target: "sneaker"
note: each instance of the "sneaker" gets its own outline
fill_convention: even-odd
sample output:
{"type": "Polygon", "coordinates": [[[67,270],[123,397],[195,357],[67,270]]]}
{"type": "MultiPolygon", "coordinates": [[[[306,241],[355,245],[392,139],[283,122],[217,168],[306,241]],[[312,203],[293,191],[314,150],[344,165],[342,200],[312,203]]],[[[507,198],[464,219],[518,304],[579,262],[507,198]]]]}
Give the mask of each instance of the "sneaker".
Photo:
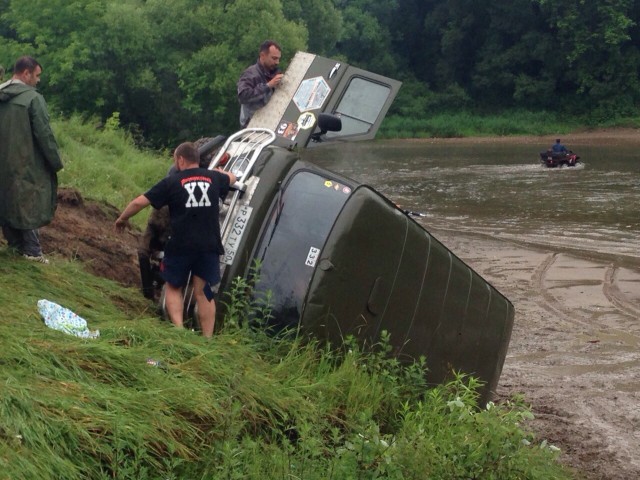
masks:
{"type": "Polygon", "coordinates": [[[28,255],[23,253],[23,257],[31,261],[38,262],[44,264],[49,264],[49,260],[42,255],[36,256],[28,255]]]}

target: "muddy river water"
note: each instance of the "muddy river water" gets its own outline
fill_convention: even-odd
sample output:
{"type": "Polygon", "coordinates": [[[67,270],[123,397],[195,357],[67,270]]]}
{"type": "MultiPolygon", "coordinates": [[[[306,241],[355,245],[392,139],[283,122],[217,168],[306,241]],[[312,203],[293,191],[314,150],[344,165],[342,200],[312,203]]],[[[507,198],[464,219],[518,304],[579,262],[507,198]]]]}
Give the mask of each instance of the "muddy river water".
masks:
{"type": "Polygon", "coordinates": [[[547,169],[538,162],[538,152],[546,148],[546,144],[471,143],[452,140],[446,142],[412,141],[388,141],[328,148],[329,155],[319,155],[317,149],[308,153],[314,160],[348,176],[372,185],[404,208],[426,214],[428,218],[423,223],[434,228],[451,228],[484,233],[501,238],[511,238],[528,243],[590,250],[597,253],[628,255],[639,261],[640,229],[640,153],[637,145],[591,146],[573,144],[569,145],[582,159],[576,168],[547,169]]]}
{"type": "Polygon", "coordinates": [[[359,181],[370,184],[404,209],[421,214],[414,219],[500,290],[516,305],[516,320],[497,395],[498,399],[522,392],[537,416],[532,425],[539,437],[561,446],[561,460],[578,470],[577,478],[610,479],[640,478],[640,258],[640,132],[631,130],[565,135],[562,142],[582,158],[578,166],[550,170],[539,163],[539,154],[554,142],[552,137],[521,137],[490,139],[398,140],[317,147],[304,152],[304,158],[359,181]]]}

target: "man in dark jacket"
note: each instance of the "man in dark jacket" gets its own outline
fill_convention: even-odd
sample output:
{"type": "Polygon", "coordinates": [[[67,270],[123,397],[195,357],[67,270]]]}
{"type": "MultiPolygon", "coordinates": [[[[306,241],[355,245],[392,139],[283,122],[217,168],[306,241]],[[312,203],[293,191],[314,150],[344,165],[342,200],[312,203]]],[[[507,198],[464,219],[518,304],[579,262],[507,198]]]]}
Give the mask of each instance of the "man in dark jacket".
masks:
{"type": "Polygon", "coordinates": [[[256,63],[248,67],[242,74],[237,83],[237,93],[238,99],[241,105],[240,116],[240,124],[242,128],[246,128],[251,118],[256,111],[266,105],[270,99],[273,92],[281,83],[283,76],[278,67],[281,56],[281,48],[275,41],[267,40],[261,44],[259,52],[259,57],[256,63]]]}
{"type": "Polygon", "coordinates": [[[57,172],[63,168],[56,141],[49,124],[49,117],[45,101],[35,88],[40,79],[42,67],[33,57],[24,56],[18,59],[13,70],[13,77],[8,81],[0,85],[0,171],[0,225],[10,247],[14,248],[26,258],[47,264],[48,260],[43,256],[37,229],[51,222],[56,208],[57,192],[57,172]]]}

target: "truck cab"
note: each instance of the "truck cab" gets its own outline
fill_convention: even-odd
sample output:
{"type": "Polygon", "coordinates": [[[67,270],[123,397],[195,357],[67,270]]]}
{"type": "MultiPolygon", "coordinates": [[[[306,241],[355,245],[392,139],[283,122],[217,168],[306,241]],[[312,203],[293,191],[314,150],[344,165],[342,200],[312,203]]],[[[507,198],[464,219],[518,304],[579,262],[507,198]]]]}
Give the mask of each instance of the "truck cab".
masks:
{"type": "MultiPolygon", "coordinates": [[[[471,374],[484,382],[480,401],[487,401],[497,385],[506,355],[514,318],[514,308],[511,302],[410,216],[370,186],[300,159],[300,148],[321,148],[325,143],[373,139],[401,83],[345,64],[299,51],[285,73],[283,88],[276,90],[269,103],[255,114],[247,128],[230,136],[214,156],[208,168],[222,168],[233,172],[238,180],[225,203],[221,229],[225,252],[221,260],[222,279],[217,292],[223,302],[237,276],[257,281],[250,294],[257,298],[269,293],[270,326],[274,331],[292,331],[338,345],[349,335],[368,346],[379,342],[383,331],[388,331],[394,356],[407,361],[426,356],[428,381],[435,384],[448,379],[454,370],[471,374]]],[[[222,301],[218,311],[224,313],[222,301]]]]}

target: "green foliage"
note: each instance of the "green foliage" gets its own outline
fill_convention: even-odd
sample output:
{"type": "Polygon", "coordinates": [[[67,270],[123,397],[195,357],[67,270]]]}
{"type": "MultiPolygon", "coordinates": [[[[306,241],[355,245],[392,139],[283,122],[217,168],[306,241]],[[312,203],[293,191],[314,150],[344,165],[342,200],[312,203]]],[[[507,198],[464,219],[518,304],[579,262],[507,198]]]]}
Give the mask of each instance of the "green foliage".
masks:
{"type": "Polygon", "coordinates": [[[594,125],[636,116],[640,105],[640,9],[636,0],[613,0],[606,2],[543,0],[486,1],[386,0],[232,0],[218,3],[199,0],[35,0],[13,1],[0,1],[0,63],[8,69],[19,55],[34,54],[45,67],[40,88],[55,112],[107,119],[118,111],[121,124],[139,144],[164,147],[214,134],[229,134],[237,128],[239,107],[236,97],[236,81],[243,69],[256,60],[259,43],[270,37],[283,46],[282,68],[298,50],[307,50],[404,81],[398,111],[411,119],[462,109],[504,110],[523,109],[577,114],[594,125]]]}
{"type": "Polygon", "coordinates": [[[442,138],[480,136],[533,135],[546,135],[574,131],[588,121],[577,117],[568,117],[549,111],[509,110],[498,114],[478,113],[463,109],[458,111],[435,113],[424,118],[413,118],[409,119],[400,115],[392,115],[386,118],[381,130],[380,136],[388,138],[421,138],[438,137],[442,138]]]}
{"type": "Polygon", "coordinates": [[[334,52],[335,41],[341,37],[343,26],[343,20],[341,11],[335,6],[332,0],[282,0],[283,11],[288,20],[293,21],[297,21],[301,20],[304,24],[308,32],[308,45],[309,51],[322,55],[329,56],[334,52]]]}
{"type": "Polygon", "coordinates": [[[12,2],[0,21],[0,31],[7,31],[6,37],[0,37],[1,63],[8,63],[24,53],[34,54],[44,66],[42,89],[53,108],[67,114],[81,112],[105,119],[119,111],[123,126],[133,125],[156,145],[174,144],[179,141],[233,131],[237,123],[239,108],[235,95],[235,83],[241,71],[255,61],[259,44],[266,38],[273,37],[280,41],[288,53],[305,48],[307,32],[298,19],[286,20],[279,0],[262,1],[240,0],[223,5],[193,0],[180,0],[175,2],[131,0],[122,1],[100,0],[79,0],[75,2],[60,0],[12,2]]]}
{"type": "Polygon", "coordinates": [[[414,79],[412,79],[404,83],[390,111],[391,115],[396,115],[404,118],[410,123],[415,119],[424,117],[426,112],[430,116],[436,113],[446,112],[457,109],[469,109],[472,105],[472,100],[465,90],[456,84],[452,84],[442,91],[437,92],[429,89],[414,79]]]}
{"type": "Polygon", "coordinates": [[[544,0],[538,0],[546,14],[551,27],[558,33],[557,40],[565,68],[571,72],[570,81],[575,84],[574,93],[583,97],[590,106],[589,110],[602,119],[613,118],[619,115],[628,115],[631,110],[636,111],[640,100],[640,81],[637,76],[640,69],[640,55],[638,38],[632,39],[631,32],[639,32],[632,29],[640,19],[636,2],[632,0],[613,0],[605,3],[599,2],[544,0]]]}
{"type": "Polygon", "coordinates": [[[121,126],[120,121],[120,116],[119,112],[113,112],[111,116],[106,120],[104,128],[108,131],[114,131],[118,130],[121,126]]]}
{"type": "Polygon", "coordinates": [[[225,293],[221,303],[224,308],[224,327],[228,330],[236,330],[244,326],[245,328],[248,319],[251,326],[260,330],[265,330],[269,321],[272,317],[271,312],[271,292],[260,293],[255,290],[254,286],[259,280],[260,263],[256,258],[250,269],[248,278],[237,277],[233,280],[230,290],[225,293]]]}
{"type": "Polygon", "coordinates": [[[0,328],[0,381],[3,387],[0,403],[0,465],[6,478],[74,479],[237,478],[502,478],[570,478],[557,464],[555,449],[536,439],[523,426],[531,411],[519,400],[478,410],[475,403],[474,381],[460,376],[450,383],[429,391],[424,388],[424,363],[406,367],[388,357],[388,338],[367,352],[348,341],[345,348],[336,351],[297,339],[271,338],[255,329],[226,329],[211,341],[150,316],[151,306],[135,292],[85,273],[80,264],[55,258],[49,267],[32,264],[0,247],[0,302],[6,306],[0,328]],[[45,327],[34,308],[38,298],[49,298],[81,315],[92,329],[100,329],[100,338],[86,341],[45,327]]]}
{"type": "Polygon", "coordinates": [[[395,76],[399,70],[392,51],[389,46],[393,37],[388,22],[397,10],[398,4],[396,0],[382,2],[374,0],[358,0],[346,2],[340,1],[336,2],[342,13],[343,23],[341,35],[337,40],[335,52],[343,55],[356,66],[389,76],[395,76]]]}

